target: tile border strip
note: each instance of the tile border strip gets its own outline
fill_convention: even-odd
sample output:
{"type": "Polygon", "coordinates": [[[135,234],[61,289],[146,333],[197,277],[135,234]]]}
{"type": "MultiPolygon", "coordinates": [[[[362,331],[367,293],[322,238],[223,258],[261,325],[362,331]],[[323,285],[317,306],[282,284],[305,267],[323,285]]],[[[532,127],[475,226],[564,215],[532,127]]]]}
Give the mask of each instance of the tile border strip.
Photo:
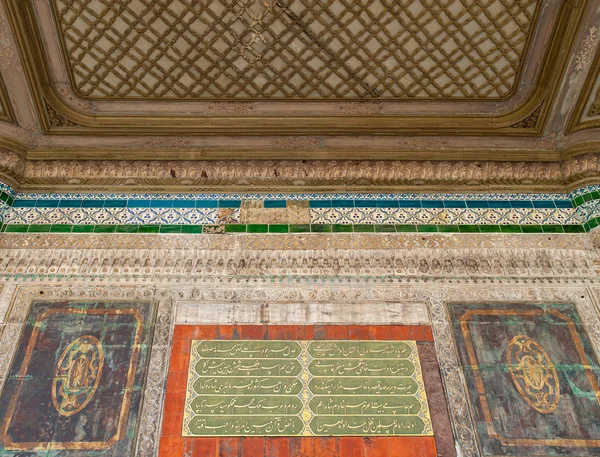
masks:
{"type": "Polygon", "coordinates": [[[117,233],[140,234],[275,234],[302,233],[466,233],[471,234],[475,233],[546,234],[562,234],[585,233],[600,225],[600,216],[582,225],[578,224],[529,224],[525,225],[511,224],[459,224],[455,225],[419,224],[284,224],[230,224],[214,225],[154,224],[137,225],[133,224],[88,224],[84,225],[72,224],[3,224],[0,229],[0,233],[70,233],[74,234],[97,233],[112,234],[117,233]]]}
{"type": "MultiPolygon", "coordinates": [[[[4,224],[0,231],[16,233],[294,233],[405,233],[409,232],[474,233],[579,233],[588,232],[600,224],[600,186],[587,186],[567,194],[453,193],[355,193],[307,194],[267,193],[179,194],[51,193],[16,193],[7,185],[0,183],[0,202],[4,224]],[[44,212],[60,211],[55,223],[24,223],[25,212],[31,209],[44,212]],[[90,220],[78,224],[69,220],[78,207],[84,213],[106,209],[109,220],[103,223],[101,217],[89,216],[90,220]],[[297,202],[306,201],[301,220],[285,223],[286,217],[283,213],[296,210],[297,202]],[[275,219],[262,224],[260,210],[275,215],[275,219]],[[425,211],[425,221],[415,223],[414,217],[421,210],[425,211]],[[145,210],[158,211],[156,215],[140,215],[145,210]],[[390,218],[384,223],[377,223],[383,218],[390,218]],[[487,210],[496,213],[487,217],[487,210]],[[463,210],[474,214],[460,214],[463,210]]],[[[30,219],[35,222],[36,214],[29,214],[30,219]]]]}

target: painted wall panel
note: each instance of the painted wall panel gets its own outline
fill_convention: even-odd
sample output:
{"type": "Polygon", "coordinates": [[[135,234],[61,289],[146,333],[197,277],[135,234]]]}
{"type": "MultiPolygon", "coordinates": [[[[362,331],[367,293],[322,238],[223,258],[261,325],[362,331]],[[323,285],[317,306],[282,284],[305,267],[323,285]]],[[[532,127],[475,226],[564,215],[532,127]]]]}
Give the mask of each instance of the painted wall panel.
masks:
{"type": "Polygon", "coordinates": [[[34,301],[31,306],[12,366],[0,398],[0,410],[3,416],[0,428],[1,449],[8,451],[22,451],[32,455],[55,456],[66,450],[74,456],[87,456],[93,451],[98,455],[125,457],[131,455],[135,446],[135,434],[143,393],[153,329],[154,307],[146,303],[82,302],[56,302],[34,301]]]}
{"type": "Polygon", "coordinates": [[[573,305],[520,305],[483,305],[454,305],[450,307],[454,334],[459,349],[460,361],[467,384],[480,445],[484,455],[597,455],[600,451],[600,391],[598,387],[600,365],[577,311],[573,305]]]}

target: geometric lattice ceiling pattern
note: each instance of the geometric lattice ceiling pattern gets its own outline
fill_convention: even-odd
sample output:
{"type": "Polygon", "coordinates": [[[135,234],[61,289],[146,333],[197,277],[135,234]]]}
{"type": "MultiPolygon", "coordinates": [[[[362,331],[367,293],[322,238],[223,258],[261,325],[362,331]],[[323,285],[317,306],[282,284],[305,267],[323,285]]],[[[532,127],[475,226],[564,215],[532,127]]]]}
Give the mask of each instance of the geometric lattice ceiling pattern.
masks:
{"type": "Polygon", "coordinates": [[[52,0],[74,88],[79,95],[92,98],[225,99],[489,99],[508,97],[515,87],[540,0],[163,0],[52,0]]]}

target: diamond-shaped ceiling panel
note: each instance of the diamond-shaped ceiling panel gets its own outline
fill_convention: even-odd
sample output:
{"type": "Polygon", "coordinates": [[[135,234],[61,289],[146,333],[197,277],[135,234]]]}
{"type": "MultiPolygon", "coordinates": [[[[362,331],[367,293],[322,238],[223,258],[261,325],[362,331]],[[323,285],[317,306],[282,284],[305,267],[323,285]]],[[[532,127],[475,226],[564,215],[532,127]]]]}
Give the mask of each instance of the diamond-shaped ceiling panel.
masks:
{"type": "Polygon", "coordinates": [[[156,0],[53,0],[74,87],[80,95],[93,98],[258,99],[490,99],[508,97],[515,87],[540,0],[156,0]]]}

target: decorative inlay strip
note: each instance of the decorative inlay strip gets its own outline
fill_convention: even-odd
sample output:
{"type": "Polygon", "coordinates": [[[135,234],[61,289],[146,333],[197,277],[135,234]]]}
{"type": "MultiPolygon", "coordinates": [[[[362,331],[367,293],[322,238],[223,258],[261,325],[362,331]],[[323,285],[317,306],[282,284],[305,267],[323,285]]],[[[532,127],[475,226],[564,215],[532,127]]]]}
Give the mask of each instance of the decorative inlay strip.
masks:
{"type": "MultiPolygon", "coordinates": [[[[13,206],[5,214],[3,230],[8,232],[129,233],[279,233],[302,232],[447,232],[570,233],[584,231],[583,224],[591,219],[582,211],[574,209],[568,195],[550,194],[350,194],[172,194],[168,195],[138,194],[18,194],[15,198],[5,193],[4,200],[13,206]]],[[[577,202],[589,197],[576,195],[577,202]]]]}

